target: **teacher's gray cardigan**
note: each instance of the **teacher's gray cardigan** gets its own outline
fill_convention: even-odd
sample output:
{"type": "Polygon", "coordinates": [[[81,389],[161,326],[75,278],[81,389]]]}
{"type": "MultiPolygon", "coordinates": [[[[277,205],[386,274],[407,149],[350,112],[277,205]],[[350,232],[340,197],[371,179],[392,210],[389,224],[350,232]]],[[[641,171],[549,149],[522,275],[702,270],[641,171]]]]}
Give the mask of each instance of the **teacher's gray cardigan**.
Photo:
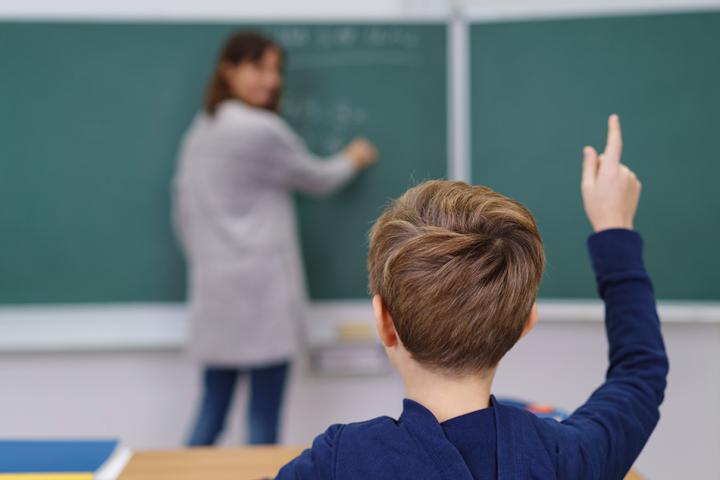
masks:
{"type": "Polygon", "coordinates": [[[257,366],[290,359],[299,348],[302,322],[306,307],[306,292],[292,194],[294,190],[317,195],[328,194],[354,177],[355,169],[342,155],[324,161],[313,156],[281,117],[274,113],[251,107],[239,101],[229,100],[222,103],[214,115],[198,114],[185,135],[180,148],[178,168],[174,181],[174,223],[188,261],[190,314],[192,323],[190,353],[206,365],[257,366]]]}

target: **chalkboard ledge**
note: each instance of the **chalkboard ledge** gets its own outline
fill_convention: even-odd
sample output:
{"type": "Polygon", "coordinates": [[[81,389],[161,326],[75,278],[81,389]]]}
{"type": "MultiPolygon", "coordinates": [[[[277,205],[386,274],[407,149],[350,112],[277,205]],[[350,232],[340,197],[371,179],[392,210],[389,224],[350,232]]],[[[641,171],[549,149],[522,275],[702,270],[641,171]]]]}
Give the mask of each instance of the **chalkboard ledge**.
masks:
{"type": "MultiPolygon", "coordinates": [[[[0,353],[131,351],[180,350],[186,346],[189,329],[187,310],[184,304],[94,304],[84,305],[0,306],[0,353]]],[[[343,327],[373,324],[370,302],[366,300],[315,302],[310,306],[308,332],[310,347],[338,343],[343,327]]],[[[580,323],[598,323],[603,321],[603,307],[601,302],[593,300],[555,300],[546,299],[538,301],[541,322],[580,323]]],[[[720,324],[720,302],[659,302],[659,313],[664,324],[720,324]]]]}

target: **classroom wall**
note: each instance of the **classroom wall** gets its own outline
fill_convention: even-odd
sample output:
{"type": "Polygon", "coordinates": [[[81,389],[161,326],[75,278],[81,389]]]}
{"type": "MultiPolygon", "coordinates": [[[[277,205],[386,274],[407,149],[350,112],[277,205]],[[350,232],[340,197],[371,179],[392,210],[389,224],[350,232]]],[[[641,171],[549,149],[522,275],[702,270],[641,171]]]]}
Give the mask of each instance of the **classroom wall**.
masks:
{"type": "MultiPolygon", "coordinates": [[[[131,448],[161,448],[181,445],[198,395],[198,368],[177,348],[145,350],[141,348],[130,351],[30,353],[0,353],[0,436],[120,436],[131,448]]],[[[664,326],[671,363],[669,386],[661,424],[637,463],[639,469],[653,479],[720,478],[720,467],[716,461],[720,440],[720,323],[676,322],[664,326]]],[[[221,16],[276,18],[367,18],[410,15],[419,16],[448,12],[448,1],[366,0],[360,2],[269,0],[262,2],[213,1],[129,0],[94,1],[8,0],[0,3],[0,16],[8,18],[136,18],[210,18],[221,16]]],[[[544,322],[512,352],[501,367],[496,384],[496,393],[549,402],[570,409],[580,404],[601,380],[606,364],[605,339],[600,322],[549,322],[544,322]]],[[[398,415],[403,391],[396,375],[344,378],[315,376],[301,362],[293,373],[285,416],[284,443],[304,444],[329,424],[385,414],[398,415]]],[[[492,11],[614,11],[633,8],[644,10],[720,6],[720,1],[666,0],[605,1],[492,0],[469,3],[473,10],[492,11]]],[[[241,437],[243,395],[239,395],[225,442],[234,445],[241,437]]]]}
{"type": "MultiPolygon", "coordinates": [[[[199,370],[181,351],[171,350],[150,352],[7,354],[0,356],[0,419],[0,437],[118,436],[132,448],[172,448],[180,445],[187,432],[199,393],[199,370]]],[[[720,325],[670,323],[663,326],[671,362],[667,399],[662,408],[662,421],[636,464],[639,470],[655,480],[687,478],[720,478],[716,455],[720,450],[720,351],[720,325]]],[[[496,395],[517,397],[550,403],[571,410],[581,404],[602,379],[605,367],[606,346],[602,324],[595,322],[567,323],[541,321],[536,330],[518,344],[501,365],[495,388],[496,395]]],[[[402,386],[396,374],[361,377],[324,377],[312,373],[302,361],[293,370],[285,412],[283,443],[295,445],[307,444],[332,423],[366,419],[381,415],[397,415],[401,410],[402,386]]],[[[240,388],[223,443],[237,446],[243,437],[244,390],[240,388]]]]}
{"type": "Polygon", "coordinates": [[[359,1],[307,0],[300,2],[289,0],[266,0],[262,2],[223,0],[207,0],[201,3],[190,0],[110,0],[102,2],[90,0],[66,0],[62,2],[51,0],[8,0],[0,3],[0,17],[63,18],[123,17],[150,18],[213,18],[250,17],[276,19],[284,17],[297,18],[346,18],[359,17],[368,18],[404,15],[422,16],[444,14],[457,9],[461,9],[477,14],[483,12],[504,12],[516,15],[525,12],[531,13],[570,12],[610,12],[640,10],[647,11],[708,8],[720,5],[719,0],[461,0],[367,0],[359,1]]]}

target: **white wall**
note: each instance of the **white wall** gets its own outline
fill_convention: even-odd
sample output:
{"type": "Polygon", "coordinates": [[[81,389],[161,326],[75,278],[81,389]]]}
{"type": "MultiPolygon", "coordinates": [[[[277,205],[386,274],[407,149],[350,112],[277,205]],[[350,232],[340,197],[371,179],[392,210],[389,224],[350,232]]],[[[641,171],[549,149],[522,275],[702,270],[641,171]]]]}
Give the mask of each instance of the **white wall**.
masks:
{"type": "MultiPolygon", "coordinates": [[[[0,437],[73,436],[118,436],[133,448],[162,448],[179,446],[187,430],[198,393],[198,369],[173,345],[165,350],[47,353],[0,353],[0,437]]],[[[676,322],[664,326],[671,362],[670,380],[661,423],[638,462],[637,467],[653,479],[719,478],[720,424],[720,323],[676,322]]],[[[7,18],[329,18],[383,18],[447,13],[447,2],[428,0],[364,0],[360,2],[342,2],[334,0],[265,0],[261,2],[226,0],[184,1],[158,0],[109,0],[102,2],[87,0],[6,0],[0,3],[0,16],[7,18]]],[[[571,409],[579,405],[602,379],[606,363],[605,339],[600,322],[563,322],[545,321],[511,353],[501,366],[495,389],[499,395],[512,395],[555,404],[571,409]]],[[[357,420],[383,414],[397,415],[401,406],[402,390],[396,375],[361,378],[326,378],[313,376],[301,362],[293,373],[285,416],[284,442],[295,444],[306,443],[330,423],[357,420]]],[[[492,0],[467,2],[473,15],[557,12],[623,11],[630,9],[649,11],[713,5],[720,8],[720,1],[664,0],[605,1],[591,0],[492,0]]],[[[240,443],[243,395],[239,396],[226,443],[240,443]]]]}
{"type": "Polygon", "coordinates": [[[68,0],[61,2],[50,0],[33,0],[29,1],[5,1],[0,4],[0,14],[16,17],[22,16],[37,17],[70,17],[74,18],[93,17],[156,17],[215,18],[230,18],[259,17],[263,18],[294,17],[300,16],[318,18],[360,15],[370,17],[378,17],[403,13],[402,0],[364,0],[360,2],[341,2],[330,0],[308,0],[304,1],[282,0],[265,0],[261,2],[242,0],[208,0],[201,2],[190,0],[111,0],[100,2],[89,0],[68,0]]]}
{"type": "MultiPolygon", "coordinates": [[[[0,356],[0,437],[118,437],[133,448],[168,448],[180,446],[187,432],[198,395],[199,369],[178,350],[153,352],[6,354],[0,356]]],[[[663,326],[671,363],[668,392],[660,424],[637,463],[637,468],[653,479],[720,478],[717,456],[720,448],[720,325],[671,323],[663,326]]],[[[602,379],[606,365],[606,345],[602,325],[597,322],[576,323],[541,321],[540,325],[510,353],[501,366],[495,386],[496,395],[518,397],[551,403],[571,410],[581,404],[602,379]]],[[[334,378],[314,376],[301,361],[293,371],[285,412],[284,443],[296,445],[306,444],[331,423],[366,419],[380,415],[397,416],[401,408],[402,387],[396,374],[367,377],[334,378]]],[[[244,396],[241,388],[224,442],[238,445],[242,440],[244,396]]]]}
{"type": "Polygon", "coordinates": [[[419,16],[444,14],[459,9],[479,16],[486,12],[508,12],[513,15],[522,15],[526,13],[603,12],[685,10],[720,7],[720,0],[393,0],[373,0],[351,1],[323,0],[265,0],[261,2],[245,0],[206,0],[202,2],[191,0],[106,0],[101,2],[90,0],[25,0],[4,0],[0,5],[0,16],[14,18],[24,17],[37,18],[93,18],[97,17],[110,18],[246,18],[250,17],[267,19],[290,18],[381,18],[391,16],[419,16]]]}

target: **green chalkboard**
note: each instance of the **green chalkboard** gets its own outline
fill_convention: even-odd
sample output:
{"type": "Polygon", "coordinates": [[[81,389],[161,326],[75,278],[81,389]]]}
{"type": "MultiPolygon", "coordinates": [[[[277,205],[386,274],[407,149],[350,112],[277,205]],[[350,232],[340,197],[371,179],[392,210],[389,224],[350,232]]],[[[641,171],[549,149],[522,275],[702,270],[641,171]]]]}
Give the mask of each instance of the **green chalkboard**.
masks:
{"type": "Polygon", "coordinates": [[[580,194],[581,149],[585,144],[604,147],[607,115],[616,111],[621,117],[625,139],[624,161],[638,173],[644,188],[635,225],[645,238],[646,261],[659,298],[683,300],[720,300],[720,197],[717,187],[720,169],[717,147],[720,133],[720,13],[687,14],[475,24],[471,26],[472,126],[472,181],[491,186],[523,202],[536,214],[547,249],[548,267],[540,295],[546,297],[594,297],[595,291],[584,242],[590,229],[582,209],[580,194]]]}
{"type": "Polygon", "coordinates": [[[201,104],[204,87],[223,39],[233,30],[252,27],[274,35],[288,51],[284,114],[317,153],[329,154],[358,134],[375,141],[382,155],[381,162],[338,194],[323,200],[299,199],[300,226],[311,297],[318,299],[363,298],[366,287],[366,233],[384,202],[401,192],[416,179],[446,176],[446,27],[441,24],[290,24],[262,25],[166,23],[42,23],[0,22],[0,253],[0,304],[33,303],[160,302],[183,300],[185,293],[184,264],[173,235],[170,220],[170,185],[179,140],[201,104]]]}

